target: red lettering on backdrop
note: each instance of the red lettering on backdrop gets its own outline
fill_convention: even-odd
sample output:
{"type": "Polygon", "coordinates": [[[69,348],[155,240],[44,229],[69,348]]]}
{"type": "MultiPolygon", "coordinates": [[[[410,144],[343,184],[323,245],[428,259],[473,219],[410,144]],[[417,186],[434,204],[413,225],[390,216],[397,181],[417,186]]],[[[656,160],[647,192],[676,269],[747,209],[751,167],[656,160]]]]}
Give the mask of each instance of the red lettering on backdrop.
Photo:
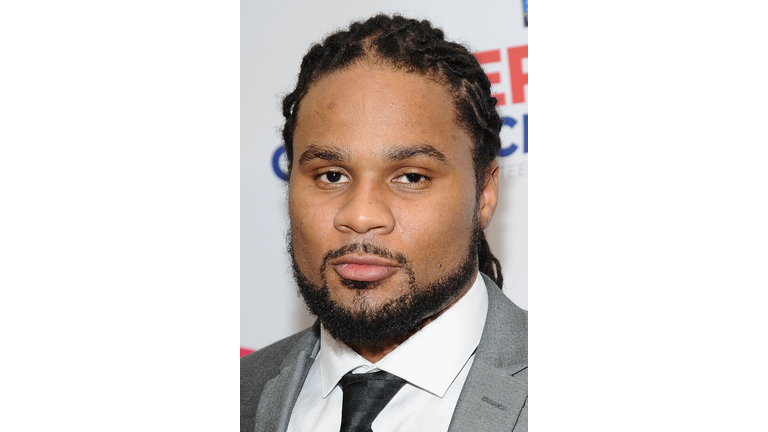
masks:
{"type": "MultiPolygon", "coordinates": [[[[474,53],[474,55],[480,64],[485,64],[499,62],[501,61],[501,54],[500,50],[491,50],[474,53]]],[[[500,84],[501,80],[500,73],[496,72],[486,73],[492,85],[493,84],[500,84]]],[[[505,93],[491,94],[491,96],[497,98],[497,106],[505,105],[506,102],[505,93]]]]}
{"type": "MultiPolygon", "coordinates": [[[[528,73],[523,71],[522,60],[528,56],[528,46],[524,46],[508,48],[508,62],[510,73],[510,89],[512,96],[512,103],[518,103],[525,102],[525,97],[524,86],[528,84],[528,73]]],[[[501,61],[501,50],[492,50],[477,52],[474,54],[480,64],[496,63],[501,61]]],[[[491,72],[486,74],[492,84],[501,84],[501,77],[499,72],[491,72]]],[[[504,93],[491,94],[497,99],[499,106],[506,104],[506,98],[504,93]]]]}
{"type": "Polygon", "coordinates": [[[525,97],[524,86],[528,84],[528,73],[523,71],[522,60],[528,58],[528,45],[523,46],[508,48],[509,65],[512,96],[512,103],[518,103],[525,102],[525,97]]]}

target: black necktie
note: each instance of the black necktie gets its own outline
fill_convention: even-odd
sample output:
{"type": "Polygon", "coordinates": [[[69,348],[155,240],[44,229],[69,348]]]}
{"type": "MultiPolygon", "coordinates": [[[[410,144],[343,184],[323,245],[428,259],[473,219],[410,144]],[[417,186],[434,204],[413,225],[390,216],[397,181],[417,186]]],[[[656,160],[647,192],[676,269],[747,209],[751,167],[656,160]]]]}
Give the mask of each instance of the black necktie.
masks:
{"type": "Polygon", "coordinates": [[[403,386],[407,382],[396,376],[383,371],[372,373],[354,374],[348,373],[341,379],[339,384],[343,392],[341,432],[369,432],[373,421],[394,396],[403,386]]]}

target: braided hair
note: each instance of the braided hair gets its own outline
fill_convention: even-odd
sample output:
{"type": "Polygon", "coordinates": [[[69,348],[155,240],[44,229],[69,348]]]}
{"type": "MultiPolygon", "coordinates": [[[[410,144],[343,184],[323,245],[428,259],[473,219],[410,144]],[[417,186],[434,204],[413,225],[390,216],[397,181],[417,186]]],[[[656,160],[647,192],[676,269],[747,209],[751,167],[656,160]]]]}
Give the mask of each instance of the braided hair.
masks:
{"type": "MultiPolygon", "coordinates": [[[[293,158],[293,137],[300,103],[313,83],[324,77],[364,61],[371,61],[388,66],[394,70],[417,74],[434,79],[444,85],[452,97],[455,107],[457,124],[470,136],[474,143],[473,156],[477,197],[490,173],[490,165],[501,148],[499,133],[502,126],[502,121],[496,110],[496,99],[490,96],[490,82],[477,60],[467,48],[462,45],[445,40],[443,30],[433,27],[428,20],[419,21],[396,15],[391,16],[379,14],[363,22],[353,22],[346,31],[339,31],[328,36],[320,43],[312,45],[302,61],[296,87],[282,100],[282,109],[285,120],[282,132],[290,174],[293,158]]],[[[476,242],[480,271],[488,275],[501,288],[503,283],[500,261],[491,253],[485,234],[481,231],[476,242]]]]}

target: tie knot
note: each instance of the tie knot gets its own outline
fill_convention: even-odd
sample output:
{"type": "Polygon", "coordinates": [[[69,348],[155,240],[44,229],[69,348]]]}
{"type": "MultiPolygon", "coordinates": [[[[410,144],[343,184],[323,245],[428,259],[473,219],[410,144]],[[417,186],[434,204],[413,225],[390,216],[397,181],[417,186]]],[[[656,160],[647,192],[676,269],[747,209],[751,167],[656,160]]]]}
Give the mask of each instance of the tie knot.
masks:
{"type": "Polygon", "coordinates": [[[341,432],[367,432],[378,415],[394,396],[404,385],[406,381],[385,371],[379,371],[374,373],[354,374],[348,373],[340,380],[339,384],[343,392],[342,411],[342,421],[341,432]]]}
{"type": "Polygon", "coordinates": [[[371,373],[356,374],[349,372],[342,377],[339,384],[344,392],[346,393],[348,388],[362,385],[368,388],[392,387],[397,386],[398,389],[404,385],[406,381],[394,375],[382,370],[371,373]]]}

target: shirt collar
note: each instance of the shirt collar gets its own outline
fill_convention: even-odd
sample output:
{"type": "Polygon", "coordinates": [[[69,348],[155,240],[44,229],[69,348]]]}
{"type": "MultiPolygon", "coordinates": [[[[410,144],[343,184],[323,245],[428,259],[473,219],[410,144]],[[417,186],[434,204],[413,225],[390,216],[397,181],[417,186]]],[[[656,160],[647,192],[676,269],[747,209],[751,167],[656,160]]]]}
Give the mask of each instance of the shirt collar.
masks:
{"type": "Polygon", "coordinates": [[[488,307],[488,293],[482,277],[477,273],[474,283],[465,295],[451,307],[400,345],[377,363],[373,364],[358,354],[342,342],[336,340],[323,328],[321,329],[320,370],[323,397],[327,397],[342,377],[349,371],[364,372],[380,369],[401,377],[410,383],[440,397],[444,396],[451,384],[474,352],[481,338],[488,307]]]}

